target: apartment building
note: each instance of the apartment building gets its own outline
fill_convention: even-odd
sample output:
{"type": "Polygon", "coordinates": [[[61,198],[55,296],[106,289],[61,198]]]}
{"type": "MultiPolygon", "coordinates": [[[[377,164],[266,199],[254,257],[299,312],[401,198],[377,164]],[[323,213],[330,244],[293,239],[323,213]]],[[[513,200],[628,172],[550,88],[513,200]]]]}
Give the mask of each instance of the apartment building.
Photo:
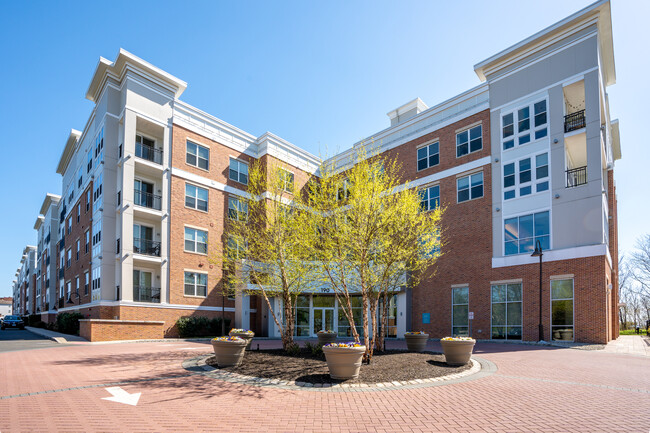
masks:
{"type": "MultiPolygon", "coordinates": [[[[260,335],[277,336],[278,332],[261,297],[240,292],[231,298],[223,294],[221,270],[209,258],[222,247],[225,222],[247,194],[248,168],[254,160],[286,168],[298,188],[318,173],[323,163],[348,168],[359,150],[400,160],[404,179],[421,191],[423,212],[444,205],[443,230],[445,245],[434,275],[412,288],[397,288],[390,302],[389,336],[399,336],[407,330],[425,330],[435,337],[466,335],[484,339],[539,340],[541,322],[544,340],[605,342],[618,336],[617,215],[613,167],[621,155],[617,121],[610,118],[606,88],[616,82],[609,1],[600,1],[475,65],[481,84],[431,108],[418,98],[388,113],[390,126],[353,145],[351,149],[324,161],[269,132],[256,137],[180,100],[187,83],[121,49],[114,62],[101,57],[85,97],[95,104],[83,129],[70,132],[56,170],[62,177],[62,197],[47,194],[37,221],[39,261],[36,286],[41,290],[31,312],[38,308],[49,322],[60,312],[78,311],[93,321],[93,339],[119,338],[119,326],[129,326],[128,336],[139,336],[137,329],[159,327],[165,336],[177,336],[175,321],[182,316],[230,317],[238,327],[251,328],[260,335]],[[536,248],[543,253],[541,272],[536,248]]],[[[320,328],[336,329],[342,337],[350,333],[328,286],[298,298],[297,336],[313,336],[320,328]]]]}
{"type": "Polygon", "coordinates": [[[13,304],[12,308],[14,313],[24,315],[34,313],[36,308],[36,297],[38,292],[36,286],[36,264],[37,246],[27,245],[23,250],[19,266],[16,271],[15,276],[15,280],[13,280],[13,304]]]}

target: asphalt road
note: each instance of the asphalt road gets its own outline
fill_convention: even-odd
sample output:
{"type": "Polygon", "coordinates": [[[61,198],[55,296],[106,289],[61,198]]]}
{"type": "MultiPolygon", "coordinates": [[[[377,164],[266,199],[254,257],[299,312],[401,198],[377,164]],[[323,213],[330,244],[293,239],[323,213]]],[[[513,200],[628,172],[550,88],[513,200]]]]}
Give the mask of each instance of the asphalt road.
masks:
{"type": "Polygon", "coordinates": [[[32,333],[26,330],[10,329],[8,330],[0,330],[0,352],[10,352],[15,351],[37,349],[41,348],[58,347],[63,345],[32,333]]]}

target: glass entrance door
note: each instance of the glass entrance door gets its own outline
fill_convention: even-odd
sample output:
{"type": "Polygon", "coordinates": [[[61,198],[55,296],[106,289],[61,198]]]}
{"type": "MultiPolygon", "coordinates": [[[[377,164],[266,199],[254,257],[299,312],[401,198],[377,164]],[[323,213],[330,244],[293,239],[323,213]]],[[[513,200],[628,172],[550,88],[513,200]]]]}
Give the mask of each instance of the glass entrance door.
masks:
{"type": "Polygon", "coordinates": [[[319,308],[315,307],[317,308],[313,308],[313,319],[314,317],[313,330],[314,334],[316,334],[322,330],[334,330],[334,308],[319,308]]]}

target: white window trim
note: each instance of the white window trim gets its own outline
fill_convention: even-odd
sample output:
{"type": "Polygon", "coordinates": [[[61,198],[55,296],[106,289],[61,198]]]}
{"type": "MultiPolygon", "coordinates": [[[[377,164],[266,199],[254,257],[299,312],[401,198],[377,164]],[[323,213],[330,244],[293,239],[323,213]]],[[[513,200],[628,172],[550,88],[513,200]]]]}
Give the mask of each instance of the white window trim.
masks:
{"type": "MultiPolygon", "coordinates": [[[[206,237],[209,242],[209,231],[205,229],[199,229],[189,226],[185,225],[184,227],[183,234],[184,235],[183,242],[184,252],[189,253],[196,254],[204,256],[208,255],[207,250],[206,253],[205,253],[194,250],[195,251],[185,249],[185,243],[187,239],[185,237],[185,229],[189,228],[189,229],[197,231],[202,231],[206,233],[206,237]]],[[[194,243],[195,247],[195,249],[198,242],[195,240],[194,243]]],[[[208,247],[208,242],[206,242],[206,251],[208,247]]]]}
{"type": "Polygon", "coordinates": [[[231,180],[244,185],[248,185],[248,181],[250,173],[250,166],[249,162],[233,156],[229,156],[228,175],[226,179],[231,180]],[[237,171],[238,175],[238,179],[232,179],[230,176],[230,166],[231,160],[235,160],[239,163],[244,164],[248,167],[247,182],[245,183],[239,181],[239,175],[240,171],[237,171]]]}
{"type": "MultiPolygon", "coordinates": [[[[185,182],[184,191],[184,208],[189,209],[205,213],[208,213],[210,207],[209,202],[210,202],[209,198],[210,192],[209,188],[206,188],[202,186],[197,185],[191,182],[185,182]],[[198,207],[191,207],[187,206],[186,202],[187,194],[187,185],[193,186],[193,187],[207,191],[208,195],[207,205],[207,209],[205,211],[201,209],[198,209],[198,207]]],[[[199,197],[195,197],[195,200],[198,204],[198,198],[199,197]]],[[[198,196],[198,192],[197,195],[198,196]]]]}
{"type": "MultiPolygon", "coordinates": [[[[418,188],[418,190],[427,190],[430,188],[434,187],[438,187],[439,189],[438,202],[438,207],[442,206],[441,205],[441,187],[440,182],[436,182],[434,183],[428,184],[422,187],[418,188]]],[[[429,212],[436,209],[436,208],[432,209],[428,209],[424,212],[429,212]]],[[[420,200],[421,204],[423,200],[420,200]]]]}
{"type": "Polygon", "coordinates": [[[553,250],[552,210],[551,207],[546,208],[542,208],[533,210],[528,210],[508,215],[508,216],[503,215],[501,223],[501,237],[502,257],[509,258],[521,256],[524,256],[528,253],[522,253],[507,255],[505,253],[505,219],[517,218],[528,215],[533,215],[537,213],[545,212],[549,212],[549,250],[544,250],[544,254],[545,252],[553,250]]]}
{"type": "Polygon", "coordinates": [[[198,271],[194,270],[184,269],[183,278],[184,276],[183,282],[184,280],[183,289],[183,297],[199,298],[203,298],[201,299],[207,298],[208,292],[208,280],[209,276],[207,272],[203,271],[198,271]],[[197,295],[197,282],[196,277],[193,285],[194,287],[194,295],[189,295],[185,293],[185,274],[188,273],[206,275],[206,296],[197,295]]]}
{"type": "Polygon", "coordinates": [[[506,161],[501,164],[501,178],[502,194],[501,201],[506,202],[512,201],[520,198],[529,197],[546,193],[550,193],[552,190],[551,177],[551,165],[550,150],[545,150],[536,153],[530,154],[520,158],[506,161]],[[520,177],[519,164],[521,160],[531,158],[531,180],[522,184],[520,182],[520,177]],[[546,177],[537,179],[537,174],[536,157],[543,154],[547,154],[547,159],[548,173],[546,177]],[[515,168],[514,174],[515,178],[515,184],[511,187],[505,187],[505,166],[510,164],[514,162],[515,168]],[[548,190],[537,192],[537,183],[547,181],[549,184],[548,190]],[[531,186],[531,193],[522,197],[520,194],[520,188],[522,187],[531,186]],[[505,192],[515,190],[515,197],[505,200],[505,192]]]}
{"type": "Polygon", "coordinates": [[[457,159],[462,158],[481,151],[484,149],[484,133],[482,125],[482,120],[471,125],[458,129],[455,134],[454,141],[454,152],[457,159]],[[477,126],[481,126],[481,148],[472,152],[470,144],[471,140],[469,131],[477,126]],[[458,156],[458,142],[457,136],[462,133],[468,131],[468,143],[467,141],[468,149],[468,153],[458,156]]]}
{"type": "Polygon", "coordinates": [[[185,165],[201,170],[205,172],[209,172],[211,163],[210,160],[211,159],[210,152],[210,147],[206,145],[198,143],[197,141],[193,139],[187,138],[186,140],[185,155],[184,161],[185,165]],[[208,168],[206,169],[199,166],[198,163],[199,158],[198,153],[198,146],[197,149],[197,155],[196,153],[197,164],[195,165],[189,164],[187,161],[188,150],[187,146],[190,142],[195,145],[203,147],[208,150],[208,168]]]}
{"type": "MultiPolygon", "coordinates": [[[[456,305],[467,305],[468,309],[468,314],[469,312],[470,299],[469,294],[469,285],[452,285],[451,292],[451,308],[452,306],[451,313],[451,336],[454,336],[454,327],[461,327],[459,326],[454,326],[453,315],[454,317],[453,311],[453,307],[456,305]],[[461,289],[463,288],[467,288],[468,296],[467,304],[455,304],[454,301],[453,291],[456,289],[461,289]]],[[[468,318],[468,334],[469,332],[469,316],[468,318]]]]}
{"type": "Polygon", "coordinates": [[[545,139],[549,139],[550,135],[549,97],[546,94],[544,97],[532,98],[516,107],[500,111],[499,143],[501,152],[507,152],[518,148],[521,146],[526,146],[545,139]],[[538,127],[534,126],[534,105],[542,100],[546,101],[546,123],[538,127]],[[517,114],[519,110],[526,107],[529,107],[530,118],[530,127],[528,131],[521,133],[517,132],[518,124],[518,118],[517,114]],[[503,137],[503,117],[509,114],[513,114],[513,122],[514,134],[506,138],[503,137]],[[535,133],[543,128],[547,128],[547,135],[539,139],[535,139],[535,133]],[[527,134],[531,134],[530,141],[521,145],[519,143],[519,137],[527,134]],[[514,146],[508,149],[503,148],[504,141],[514,140],[514,146]]]}
{"type": "Polygon", "coordinates": [[[471,201],[480,199],[485,197],[485,174],[482,168],[468,173],[461,174],[456,176],[455,182],[456,204],[466,203],[471,201]],[[472,189],[471,180],[471,176],[482,172],[483,176],[483,192],[481,196],[475,198],[471,197],[471,187],[472,189]],[[463,201],[458,202],[458,180],[465,177],[470,177],[469,183],[470,199],[463,201]]]}
{"type": "MultiPolygon", "coordinates": [[[[523,309],[524,303],[524,296],[523,283],[522,278],[518,280],[514,280],[498,282],[492,282],[490,285],[490,331],[490,340],[501,341],[505,340],[509,340],[507,336],[503,339],[494,339],[492,336],[492,330],[493,324],[492,315],[492,307],[494,303],[492,300],[492,287],[498,285],[505,285],[512,284],[510,285],[519,284],[521,287],[521,300],[517,301],[509,302],[512,303],[518,302],[521,303],[521,325],[519,325],[521,328],[521,339],[517,340],[512,338],[511,341],[524,341],[523,331],[524,327],[524,313],[523,309]]],[[[506,302],[497,302],[497,304],[506,304],[506,325],[502,327],[507,328],[507,304],[509,303],[507,300],[507,286],[506,288],[506,302]]]]}
{"type": "Polygon", "coordinates": [[[230,196],[230,194],[227,198],[227,218],[231,220],[236,220],[235,218],[231,218],[230,216],[230,212],[231,206],[230,208],[231,199],[236,201],[240,204],[238,205],[242,208],[245,208],[245,212],[240,211],[239,209],[234,209],[238,212],[245,214],[245,218],[243,221],[249,220],[248,219],[249,211],[248,207],[248,203],[244,203],[238,196],[230,196]]]}
{"type": "Polygon", "coordinates": [[[417,146],[416,147],[416,172],[421,172],[433,167],[440,166],[440,138],[435,138],[417,146]],[[418,163],[419,161],[417,153],[422,148],[429,148],[427,147],[437,142],[438,144],[438,154],[439,162],[434,165],[428,165],[428,158],[431,156],[427,149],[427,167],[419,170],[418,163]]]}

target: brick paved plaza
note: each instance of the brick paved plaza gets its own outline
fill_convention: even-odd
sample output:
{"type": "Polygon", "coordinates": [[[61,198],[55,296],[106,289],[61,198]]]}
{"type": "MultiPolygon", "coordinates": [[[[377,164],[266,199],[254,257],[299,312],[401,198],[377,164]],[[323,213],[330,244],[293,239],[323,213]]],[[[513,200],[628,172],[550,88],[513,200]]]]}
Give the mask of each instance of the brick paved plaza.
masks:
{"type": "MultiPolygon", "coordinates": [[[[311,390],[287,390],[229,383],[192,373],[182,368],[181,362],[212,351],[206,343],[175,341],[167,342],[104,344],[77,343],[71,346],[0,353],[0,432],[72,431],[88,432],[105,431],[153,432],[166,431],[328,431],[336,432],[359,431],[388,432],[403,431],[442,432],[485,431],[647,432],[650,427],[650,357],[629,354],[509,344],[477,343],[475,355],[494,364],[497,370],[476,379],[432,387],[386,391],[326,392],[311,390]],[[112,395],[105,389],[118,385],[129,393],[142,393],[136,407],[103,399],[112,395]]],[[[279,346],[279,341],[261,340],[261,348],[279,346]]],[[[439,343],[430,343],[431,350],[440,351],[439,343]]],[[[403,347],[404,342],[391,342],[392,347],[403,347]]]]}

